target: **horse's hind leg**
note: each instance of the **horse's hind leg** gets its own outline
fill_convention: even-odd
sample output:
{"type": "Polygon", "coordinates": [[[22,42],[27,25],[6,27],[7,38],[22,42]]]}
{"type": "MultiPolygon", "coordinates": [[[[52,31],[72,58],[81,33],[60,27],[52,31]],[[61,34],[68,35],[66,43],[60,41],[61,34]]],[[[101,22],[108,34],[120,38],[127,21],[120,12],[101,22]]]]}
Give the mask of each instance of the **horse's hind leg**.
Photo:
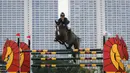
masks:
{"type": "MultiPolygon", "coordinates": [[[[76,42],[74,44],[74,49],[79,49],[80,44],[78,40],[76,40],[76,42]]],[[[76,54],[74,52],[73,56],[76,58],[76,54]]],[[[79,53],[78,56],[79,58],[79,53]]]]}
{"type": "MultiPolygon", "coordinates": [[[[64,44],[66,48],[67,49],[71,49],[73,58],[76,58],[76,55],[73,51],[72,46],[75,44],[70,44],[67,46],[64,44]]],[[[76,63],[76,61],[77,60],[73,59],[74,63],[76,63]]]]}
{"type": "MultiPolygon", "coordinates": [[[[73,58],[76,58],[75,56],[72,48],[73,44],[69,44],[67,48],[66,46],[67,49],[71,49],[72,53],[71,51],[73,58]]],[[[77,60],[73,59],[73,62],[76,63],[76,61],[77,60]]],[[[69,54],[68,56],[70,56],[69,54]]]]}

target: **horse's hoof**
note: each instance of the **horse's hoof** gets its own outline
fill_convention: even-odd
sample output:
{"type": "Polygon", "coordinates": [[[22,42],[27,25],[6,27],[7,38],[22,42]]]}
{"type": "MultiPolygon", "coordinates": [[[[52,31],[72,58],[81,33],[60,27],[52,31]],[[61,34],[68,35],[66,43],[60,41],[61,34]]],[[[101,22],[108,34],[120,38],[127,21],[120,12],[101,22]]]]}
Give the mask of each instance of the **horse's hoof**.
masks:
{"type": "Polygon", "coordinates": [[[62,42],[60,43],[63,45],[66,43],[62,42]]]}

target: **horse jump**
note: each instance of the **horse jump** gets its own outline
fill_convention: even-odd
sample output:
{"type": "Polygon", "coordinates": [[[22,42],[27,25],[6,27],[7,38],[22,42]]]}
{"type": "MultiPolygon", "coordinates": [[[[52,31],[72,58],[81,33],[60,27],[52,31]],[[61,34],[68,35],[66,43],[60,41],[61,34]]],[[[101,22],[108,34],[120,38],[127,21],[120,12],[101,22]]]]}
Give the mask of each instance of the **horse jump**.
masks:
{"type": "MultiPolygon", "coordinates": [[[[39,65],[35,64],[31,66],[34,67],[66,67],[71,66],[69,67],[74,67],[79,66],[77,67],[93,66],[93,67],[98,66],[103,66],[104,71],[107,72],[114,72],[112,73],[119,71],[117,70],[121,70],[118,72],[125,72],[124,66],[122,62],[119,60],[126,58],[124,59],[128,60],[128,53],[126,48],[127,48],[125,43],[122,37],[121,39],[117,36],[115,37],[113,37],[109,39],[106,42],[104,46],[103,53],[103,65],[93,64],[82,64],[76,65],[78,64],[70,65],[61,65],[51,64],[53,65],[49,64],[41,64],[39,65]],[[117,58],[118,57],[117,61],[115,58],[117,58]],[[117,64],[122,64],[120,65],[117,64]]],[[[28,70],[27,72],[27,68],[24,67],[23,69],[26,69],[26,71],[24,70],[21,72],[25,72],[25,73],[29,72],[30,70],[30,52],[34,53],[39,52],[41,54],[58,54],[53,50],[54,51],[50,50],[40,50],[42,51],[36,50],[31,50],[29,49],[29,45],[25,44],[27,43],[22,43],[19,41],[18,41],[19,43],[17,43],[11,40],[7,40],[6,44],[5,42],[4,51],[2,57],[3,60],[8,62],[7,63],[6,67],[8,68],[6,68],[8,72],[17,72],[19,71],[19,67],[22,71],[22,66],[24,64],[25,66],[28,62],[29,65],[27,65],[29,69],[28,70]],[[12,71],[10,67],[13,67],[12,71]],[[25,47],[22,48],[22,46],[26,46],[25,47]],[[11,62],[10,62],[6,60],[10,60],[11,62]],[[15,56],[12,54],[16,54],[15,56]],[[10,58],[7,57],[10,56],[10,58]],[[21,59],[18,58],[21,57],[21,59]],[[12,59],[15,58],[15,60],[12,59]],[[15,63],[13,62],[14,60],[15,62],[15,63]],[[12,64],[11,66],[11,63],[14,63],[12,64]],[[16,64],[15,66],[13,64],[15,64],[16,64]],[[16,65],[18,67],[15,67],[16,65]],[[7,52],[8,50],[8,54],[7,52]],[[19,63],[20,61],[20,65],[19,63]],[[26,50],[25,48],[26,47],[26,50]]],[[[86,52],[90,52],[88,53],[91,54],[90,51],[93,51],[90,49],[88,49],[83,50],[72,50],[79,53],[80,52],[82,54],[86,54],[86,52]]],[[[38,60],[62,60],[67,58],[41,58],[38,58],[38,60]]],[[[83,58],[77,58],[74,59],[86,60],[91,60],[91,59],[95,60],[96,58],[97,57],[89,58],[85,58],[81,57],[83,58]]],[[[68,58],[67,59],[67,60],[70,59],[68,60],[73,59],[75,58],[68,58]]],[[[96,54],[94,50],[93,49],[94,52],[92,53],[96,54]]],[[[96,59],[101,59],[102,61],[102,58],[98,58],[96,59]]],[[[100,53],[102,53],[101,51],[100,53]]]]}

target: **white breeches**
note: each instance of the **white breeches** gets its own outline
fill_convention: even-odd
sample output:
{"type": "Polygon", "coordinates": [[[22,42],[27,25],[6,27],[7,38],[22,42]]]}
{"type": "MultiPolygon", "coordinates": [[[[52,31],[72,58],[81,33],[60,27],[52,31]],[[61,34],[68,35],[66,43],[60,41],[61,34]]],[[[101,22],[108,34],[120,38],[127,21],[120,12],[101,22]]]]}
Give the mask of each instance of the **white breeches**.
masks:
{"type": "Polygon", "coordinates": [[[68,24],[67,27],[69,29],[71,29],[71,24],[68,24]]]}

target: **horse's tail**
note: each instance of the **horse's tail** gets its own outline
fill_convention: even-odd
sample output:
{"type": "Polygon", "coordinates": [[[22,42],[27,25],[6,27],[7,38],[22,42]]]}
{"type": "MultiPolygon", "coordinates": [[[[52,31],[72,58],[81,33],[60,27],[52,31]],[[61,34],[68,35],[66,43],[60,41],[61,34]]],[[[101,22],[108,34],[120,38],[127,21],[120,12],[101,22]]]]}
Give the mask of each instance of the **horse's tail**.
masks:
{"type": "MultiPolygon", "coordinates": [[[[77,36],[76,39],[76,40],[80,45],[81,40],[82,39],[77,36]]],[[[78,49],[79,49],[79,48],[78,47],[78,49]]]]}
{"type": "Polygon", "coordinates": [[[77,37],[77,38],[80,43],[81,39],[81,38],[77,37]]]}

